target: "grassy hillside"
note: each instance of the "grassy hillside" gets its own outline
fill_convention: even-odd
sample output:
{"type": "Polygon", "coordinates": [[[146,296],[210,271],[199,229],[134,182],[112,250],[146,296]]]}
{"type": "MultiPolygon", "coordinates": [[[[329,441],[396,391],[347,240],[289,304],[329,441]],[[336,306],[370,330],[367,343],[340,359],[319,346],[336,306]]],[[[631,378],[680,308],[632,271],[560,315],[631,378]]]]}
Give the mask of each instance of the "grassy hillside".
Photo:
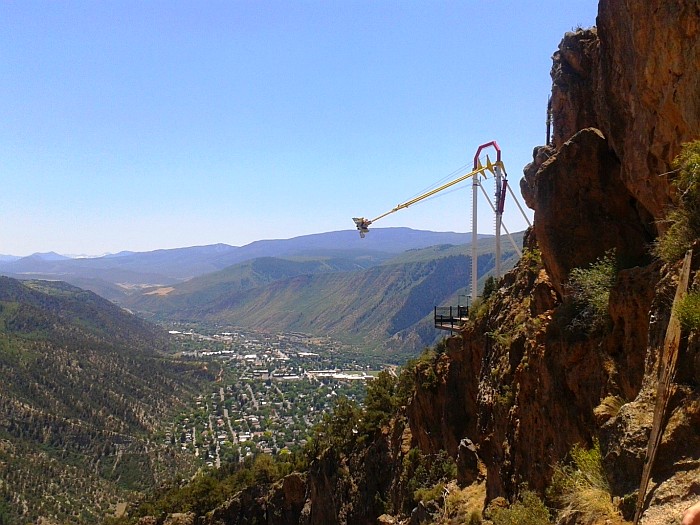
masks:
{"type": "Polygon", "coordinates": [[[299,257],[292,259],[283,259],[267,257],[252,260],[175,285],[150,289],[141,294],[134,294],[121,300],[123,305],[137,310],[154,313],[160,318],[176,315],[180,312],[187,311],[192,315],[209,305],[246,290],[261,287],[276,281],[287,279],[301,275],[357,270],[375,263],[362,258],[331,258],[324,256],[313,259],[299,257]]]}
{"type": "Polygon", "coordinates": [[[179,458],[149,442],[148,438],[159,426],[162,419],[179,405],[179,399],[189,397],[205,378],[200,370],[174,362],[167,357],[168,335],[92,293],[62,283],[26,282],[0,277],[0,381],[3,386],[0,401],[0,481],[0,522],[21,523],[35,520],[39,516],[49,517],[63,523],[97,523],[120,498],[127,497],[131,491],[152,488],[167,469],[177,468],[179,458]]]}
{"type": "MultiPolygon", "coordinates": [[[[457,295],[466,293],[471,271],[470,245],[443,245],[407,251],[379,265],[363,268],[359,262],[345,259],[291,260],[273,258],[258,259],[177,285],[154,289],[125,301],[129,307],[160,319],[214,323],[225,326],[250,328],[265,331],[299,331],[312,334],[326,335],[369,348],[399,349],[412,353],[433,342],[438,334],[432,325],[433,306],[447,304],[457,304],[457,295]]],[[[480,279],[494,271],[495,264],[493,240],[479,244],[478,273],[480,279]]],[[[513,265],[517,256],[510,245],[503,245],[504,270],[513,265]]]]}

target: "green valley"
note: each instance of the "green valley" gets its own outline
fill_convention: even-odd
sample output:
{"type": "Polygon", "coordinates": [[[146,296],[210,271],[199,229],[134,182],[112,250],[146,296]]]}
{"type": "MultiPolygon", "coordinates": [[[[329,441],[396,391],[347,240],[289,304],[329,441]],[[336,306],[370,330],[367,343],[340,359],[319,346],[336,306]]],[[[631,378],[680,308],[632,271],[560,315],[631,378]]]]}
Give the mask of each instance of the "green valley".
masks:
{"type": "MultiPolygon", "coordinates": [[[[243,328],[273,333],[294,331],[331,337],[372,351],[380,350],[414,355],[427,345],[434,343],[440,334],[433,328],[432,315],[434,306],[457,304],[460,295],[466,296],[471,262],[469,245],[446,245],[409,250],[382,262],[363,267],[357,258],[324,257],[258,258],[178,284],[147,289],[124,298],[122,304],[148,318],[159,321],[203,322],[222,329],[243,328]]],[[[479,242],[478,272],[481,282],[494,271],[494,240],[484,239],[479,242]]],[[[512,267],[518,256],[511,246],[504,244],[502,259],[505,269],[512,267]]],[[[522,234],[517,234],[515,242],[522,243],[522,234]]]]}

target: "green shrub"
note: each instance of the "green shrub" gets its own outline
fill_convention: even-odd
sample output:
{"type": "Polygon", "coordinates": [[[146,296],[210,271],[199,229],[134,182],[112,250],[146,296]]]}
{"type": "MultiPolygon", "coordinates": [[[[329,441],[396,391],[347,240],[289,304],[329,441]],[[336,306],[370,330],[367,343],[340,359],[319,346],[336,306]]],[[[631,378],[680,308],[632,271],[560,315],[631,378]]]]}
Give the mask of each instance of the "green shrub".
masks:
{"type": "Polygon", "coordinates": [[[700,235],[700,139],[683,145],[681,152],[674,160],[673,167],[677,173],[676,179],[672,183],[680,197],[677,208],[671,209],[664,220],[668,225],[666,230],[658,239],[652,251],[656,256],[669,263],[679,260],[700,235]]]}
{"type": "Polygon", "coordinates": [[[508,409],[514,405],[515,401],[515,395],[510,385],[502,385],[498,391],[495,396],[495,400],[497,405],[503,408],[508,409]]]}
{"type": "Polygon", "coordinates": [[[325,450],[329,448],[338,454],[349,454],[354,448],[360,436],[358,428],[362,419],[362,410],[356,402],[344,396],[338,396],[335,400],[331,413],[324,414],[323,419],[312,429],[312,435],[305,448],[308,461],[312,461],[325,450]]]}
{"type": "Polygon", "coordinates": [[[404,407],[411,401],[415,391],[415,380],[416,372],[415,368],[417,360],[411,359],[400,370],[394,393],[396,406],[399,408],[404,407]]]}
{"type": "Polygon", "coordinates": [[[687,329],[696,331],[700,330],[700,291],[695,290],[688,293],[676,306],[676,314],[679,319],[682,326],[687,329]]]}
{"type": "Polygon", "coordinates": [[[494,276],[490,276],[485,279],[482,295],[484,301],[488,300],[491,295],[498,289],[497,281],[494,276]]]}
{"type": "MultiPolygon", "coordinates": [[[[412,496],[414,502],[436,499],[441,496],[446,483],[456,478],[457,470],[455,462],[444,449],[436,454],[424,454],[417,448],[412,448],[403,458],[400,482],[405,489],[405,494],[412,496]]],[[[404,504],[409,505],[404,510],[409,511],[412,506],[411,501],[406,500],[404,504]]]]}
{"type": "Polygon", "coordinates": [[[676,261],[683,257],[697,235],[690,226],[690,218],[688,213],[685,209],[677,208],[670,211],[664,220],[669,224],[668,228],[657,240],[652,250],[653,254],[664,262],[671,263],[676,261]]]}
{"type": "Polygon", "coordinates": [[[578,312],[572,321],[571,325],[585,327],[589,332],[604,326],[608,319],[609,300],[610,292],[615,282],[617,271],[617,267],[613,252],[609,251],[593,263],[587,268],[576,268],[570,271],[567,288],[576,307],[578,312]]]}
{"type": "Polygon", "coordinates": [[[415,384],[426,390],[435,389],[439,383],[438,377],[435,370],[437,360],[439,355],[435,350],[428,348],[423,353],[418,359],[411,363],[415,376],[415,384]]]}
{"type": "Polygon", "coordinates": [[[474,484],[461,488],[453,481],[446,486],[443,513],[444,520],[437,523],[446,524],[480,525],[482,522],[482,511],[484,504],[486,493],[485,483],[474,484]]]}
{"type": "Polygon", "coordinates": [[[549,511],[541,499],[533,492],[529,490],[524,490],[521,494],[519,499],[507,508],[497,508],[492,511],[491,516],[494,525],[549,525],[550,521],[550,515],[549,511]]]}
{"type": "Polygon", "coordinates": [[[514,337],[514,333],[509,331],[504,330],[502,327],[490,332],[488,332],[485,334],[493,340],[500,348],[505,350],[509,349],[513,341],[514,337]]]}
{"type": "Polygon", "coordinates": [[[570,451],[571,464],[559,464],[555,466],[551,484],[546,495],[561,509],[566,512],[576,512],[583,516],[585,521],[592,522],[596,520],[616,517],[620,515],[612,502],[609,485],[602,466],[602,457],[599,444],[596,440],[592,449],[586,449],[577,444],[570,451]]]}
{"type": "Polygon", "coordinates": [[[521,262],[523,262],[532,268],[536,268],[542,265],[542,255],[540,250],[536,248],[532,249],[528,248],[523,249],[523,254],[521,258],[521,262]]]}
{"type": "Polygon", "coordinates": [[[472,301],[470,308],[469,306],[468,316],[469,320],[473,321],[477,321],[483,318],[488,312],[491,302],[489,301],[485,301],[482,297],[478,297],[472,301]]]}
{"type": "Polygon", "coordinates": [[[445,487],[445,483],[439,483],[431,487],[426,487],[417,489],[414,493],[414,500],[417,502],[422,501],[420,502],[437,501],[443,498],[445,487]]]}
{"type": "Polygon", "coordinates": [[[374,378],[367,383],[367,391],[364,403],[364,410],[362,420],[361,430],[366,434],[372,434],[388,423],[388,422],[395,414],[401,401],[396,394],[397,386],[397,378],[384,369],[374,378]]]}

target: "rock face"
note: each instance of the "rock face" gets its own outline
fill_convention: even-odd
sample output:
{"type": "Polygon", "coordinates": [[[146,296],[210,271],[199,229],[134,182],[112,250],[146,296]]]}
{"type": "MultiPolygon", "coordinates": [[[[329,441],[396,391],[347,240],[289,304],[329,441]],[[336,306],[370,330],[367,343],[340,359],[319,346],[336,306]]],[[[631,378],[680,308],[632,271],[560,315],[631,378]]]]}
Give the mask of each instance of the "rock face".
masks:
{"type": "Polygon", "coordinates": [[[597,127],[607,139],[611,149],[621,161],[621,178],[647,220],[663,217],[671,196],[668,173],[672,159],[678,154],[682,143],[697,137],[700,126],[700,81],[696,70],[700,55],[700,5],[692,0],[668,1],[601,0],[597,20],[597,29],[566,34],[554,56],[552,102],[554,121],[553,145],[557,150],[582,128],[597,127]]]}
{"type": "Polygon", "coordinates": [[[544,262],[553,285],[559,294],[564,294],[563,286],[571,269],[587,266],[610,250],[614,250],[617,256],[629,264],[644,261],[651,238],[646,231],[633,197],[620,177],[620,162],[599,129],[586,128],[577,132],[535,170],[526,169],[524,181],[527,186],[528,202],[536,212],[534,230],[544,262]]]}
{"type": "Polygon", "coordinates": [[[399,431],[393,441],[387,433],[368,445],[366,449],[350,456],[342,456],[329,449],[313,462],[305,475],[293,473],[269,487],[257,485],[242,491],[232,499],[209,514],[202,523],[206,525],[241,525],[254,523],[273,525],[374,525],[377,519],[385,510],[385,500],[389,498],[392,483],[397,476],[395,470],[400,467],[400,460],[390,448],[392,442],[400,441],[401,429],[399,424],[399,431]]]}
{"type": "Polygon", "coordinates": [[[434,365],[435,379],[431,381],[419,372],[415,380],[416,392],[412,401],[407,408],[407,416],[410,427],[412,443],[428,454],[435,454],[444,449],[453,457],[457,456],[459,444],[463,437],[475,435],[477,427],[476,406],[478,391],[478,382],[464,379],[474,377],[474,370],[478,370],[482,352],[477,351],[469,352],[463,351],[462,340],[452,339],[448,343],[446,352],[438,357],[434,365]]]}
{"type": "Polygon", "coordinates": [[[298,473],[292,473],[270,487],[258,485],[242,491],[234,498],[212,512],[201,523],[208,525],[235,525],[253,523],[261,524],[287,525],[298,524],[306,499],[306,476],[298,473]]]}
{"type": "Polygon", "coordinates": [[[570,268],[592,261],[602,247],[615,248],[637,260],[653,237],[673,198],[669,183],[672,159],[679,153],[682,143],[697,138],[700,131],[700,77],[697,66],[700,61],[700,4],[691,0],[670,3],[660,0],[645,2],[604,0],[600,2],[597,28],[566,34],[553,58],[552,79],[553,144],[551,148],[536,150],[534,162],[526,168],[522,188],[528,205],[535,210],[535,230],[556,288],[570,268]],[[572,247],[546,233],[551,231],[564,233],[573,225],[575,229],[565,240],[588,252],[567,260],[572,247]],[[593,140],[591,129],[582,137],[581,131],[594,127],[599,138],[593,140]],[[559,221],[569,218],[565,228],[559,221]]]}
{"type": "MultiPolygon", "coordinates": [[[[574,443],[588,445],[601,438],[613,494],[628,499],[639,485],[654,404],[659,350],[670,314],[671,281],[678,268],[664,268],[648,254],[668,207],[673,204],[671,163],[683,143],[700,136],[700,9],[697,1],[652,2],[601,1],[597,28],[566,34],[554,58],[552,104],[554,128],[552,144],[534,149],[532,163],[525,168],[521,188],[527,204],[536,212],[527,255],[515,271],[505,277],[488,310],[461,335],[461,343],[452,342],[436,367],[438,379],[431,392],[419,389],[408,413],[415,442],[424,450],[453,449],[464,436],[478,444],[478,455],[487,468],[487,499],[513,498],[522,482],[541,492],[550,481],[552,464],[565,459],[574,443]],[[609,297],[609,326],[598,332],[568,329],[567,281],[573,268],[585,268],[612,249],[621,267],[609,297]],[[618,413],[597,419],[594,410],[606,396],[617,396],[627,402],[618,413]]],[[[700,443],[700,431],[692,424],[698,417],[697,343],[692,338],[682,356],[673,410],[659,455],[643,523],[673,523],[673,515],[700,487],[700,457],[684,445],[700,443]]]]}
{"type": "Polygon", "coordinates": [[[671,170],[670,163],[679,152],[682,143],[697,137],[700,126],[700,82],[697,68],[700,58],[700,4],[692,0],[669,2],[662,0],[637,1],[602,0],[597,21],[600,38],[600,51],[596,106],[598,114],[607,118],[601,119],[601,129],[622,161],[622,178],[639,203],[655,218],[664,217],[669,197],[668,177],[663,175],[671,170]]]}
{"type": "MultiPolygon", "coordinates": [[[[486,342],[482,358],[495,372],[500,390],[489,389],[486,371],[475,369],[467,380],[480,380],[478,410],[479,427],[474,439],[488,468],[488,497],[513,496],[522,480],[541,491],[551,473],[547,466],[562,459],[573,444],[601,438],[613,493],[628,497],[639,485],[656,393],[659,354],[670,313],[673,277],[679,268],[663,268],[647,254],[668,207],[673,204],[671,163],[683,143],[700,137],[700,4],[692,0],[635,2],[600,1],[597,29],[567,33],[554,57],[552,103],[554,130],[552,144],[534,149],[532,163],[526,167],[521,187],[528,206],[535,210],[534,234],[551,294],[557,297],[549,310],[535,309],[530,314],[541,319],[537,333],[527,334],[523,344],[511,335],[518,331],[513,312],[532,294],[523,283],[505,290],[510,297],[498,297],[487,319],[464,334],[466,352],[483,343],[482,333],[507,332],[512,337],[486,342]],[[563,331],[568,275],[573,268],[584,268],[610,250],[614,250],[621,268],[609,300],[610,324],[607,332],[570,334],[563,331]],[[629,403],[606,422],[596,421],[592,410],[606,395],[617,395],[629,403]],[[497,406],[507,400],[507,411],[497,406]],[[505,398],[503,385],[511,386],[505,398]]],[[[683,345],[673,409],[652,478],[652,489],[642,523],[671,523],[683,502],[699,490],[700,458],[685,445],[699,443],[700,433],[692,424],[698,417],[697,343],[693,337],[683,345]]]]}

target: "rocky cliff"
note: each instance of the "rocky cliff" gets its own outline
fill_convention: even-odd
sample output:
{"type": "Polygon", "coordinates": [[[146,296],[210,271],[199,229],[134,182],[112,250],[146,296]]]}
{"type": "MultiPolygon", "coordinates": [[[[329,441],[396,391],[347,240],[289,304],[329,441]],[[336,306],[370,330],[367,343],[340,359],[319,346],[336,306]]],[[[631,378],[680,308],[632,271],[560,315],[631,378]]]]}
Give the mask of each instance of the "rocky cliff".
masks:
{"type": "MultiPolygon", "coordinates": [[[[573,445],[601,439],[607,472],[615,496],[631,496],[639,485],[656,393],[659,355],[668,322],[678,266],[664,265],[650,257],[650,246],[663,228],[663,219],[676,200],[672,190],[672,161],[684,143],[700,136],[700,6],[696,1],[664,2],[601,1],[597,28],[566,34],[554,56],[552,104],[554,128],[552,144],[534,149],[533,162],[525,168],[521,189],[535,215],[529,253],[539,250],[542,266],[523,260],[517,270],[505,278],[487,314],[465,331],[460,352],[475,356],[460,379],[449,379],[468,400],[470,418],[477,425],[465,434],[479,445],[479,454],[486,465],[488,498],[513,497],[522,481],[541,492],[550,481],[553,464],[564,459],[573,445]],[[601,330],[571,329],[569,277],[573,268],[585,268],[607,253],[615,253],[619,269],[609,297],[609,325],[601,330]],[[619,413],[606,421],[596,416],[596,407],[609,395],[626,400],[619,413]]],[[[700,456],[686,445],[698,443],[698,396],[697,343],[686,335],[681,350],[678,381],[670,419],[652,476],[653,482],[642,523],[672,523],[686,499],[697,498],[700,456]]],[[[428,446],[449,447],[464,434],[458,434],[428,446]]],[[[465,359],[461,354],[453,359],[457,364],[465,359]]],[[[414,418],[411,425],[420,426],[420,418],[414,418]]]]}
{"type": "MultiPolygon", "coordinates": [[[[314,462],[288,507],[301,509],[280,522],[270,517],[281,508],[280,484],[261,500],[269,523],[392,523],[406,517],[406,464],[414,449],[429,458],[443,450],[456,459],[461,483],[484,482],[487,502],[516,499],[525,484],[542,496],[552,479],[554,465],[566,460],[575,444],[586,448],[600,442],[605,470],[616,505],[630,520],[643,467],[658,382],[659,362],[680,264],[663,264],[651,255],[650,246],[665,229],[664,217],[679,197],[673,191],[673,161],[684,143],[700,137],[700,4],[695,0],[601,0],[596,28],[567,33],[553,57],[552,80],[553,137],[551,143],[534,149],[532,163],[525,167],[521,190],[534,215],[534,225],[525,242],[525,256],[458,336],[451,338],[426,368],[416,368],[414,394],[391,425],[384,429],[373,445],[346,458],[328,451],[314,462]],[[604,324],[587,324],[577,311],[569,282],[574,270],[588,267],[605,256],[615,259],[616,269],[607,300],[604,324]],[[608,399],[619,400],[617,410],[606,409],[608,399]],[[391,510],[394,517],[379,514],[391,510]]],[[[681,509],[700,496],[700,343],[696,334],[682,334],[677,378],[641,524],[677,523],[681,509]]],[[[236,512],[219,509],[212,523],[245,523],[236,512]]],[[[698,285],[700,257],[694,257],[693,278],[698,285]]],[[[417,508],[410,523],[421,521],[417,508]]]]}

